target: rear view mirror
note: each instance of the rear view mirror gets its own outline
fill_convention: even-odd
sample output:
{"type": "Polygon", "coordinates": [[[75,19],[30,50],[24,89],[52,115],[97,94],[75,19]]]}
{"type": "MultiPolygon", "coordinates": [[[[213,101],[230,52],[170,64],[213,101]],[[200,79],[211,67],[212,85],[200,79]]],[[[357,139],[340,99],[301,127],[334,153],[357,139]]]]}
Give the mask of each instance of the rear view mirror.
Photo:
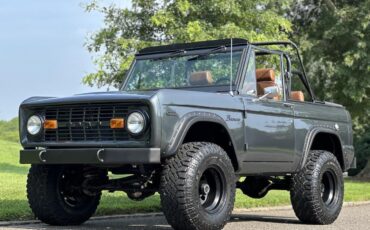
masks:
{"type": "Polygon", "coordinates": [[[279,90],[278,86],[272,86],[264,88],[264,96],[265,94],[267,98],[272,99],[275,97],[278,97],[279,95],[279,90]]]}

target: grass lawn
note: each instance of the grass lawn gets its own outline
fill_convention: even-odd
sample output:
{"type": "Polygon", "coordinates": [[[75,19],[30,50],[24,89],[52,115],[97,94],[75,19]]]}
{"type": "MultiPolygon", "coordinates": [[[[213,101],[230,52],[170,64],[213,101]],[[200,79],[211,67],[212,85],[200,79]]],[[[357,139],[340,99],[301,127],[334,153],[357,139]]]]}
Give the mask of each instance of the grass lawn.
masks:
{"type": "MultiPolygon", "coordinates": [[[[20,145],[16,143],[0,140],[0,220],[9,220],[32,219],[33,216],[27,202],[25,189],[26,185],[26,177],[28,170],[28,166],[19,164],[18,162],[20,145]]],[[[160,211],[159,195],[155,195],[140,202],[136,202],[129,200],[123,192],[109,193],[104,192],[102,200],[97,212],[97,215],[119,214],[139,212],[143,212],[160,211]]],[[[284,205],[290,204],[289,193],[284,191],[271,191],[265,198],[258,200],[249,198],[238,191],[235,206],[237,208],[245,208],[271,206],[284,205]]],[[[362,182],[346,181],[345,188],[345,201],[361,201],[370,200],[370,183],[362,182]]]]}

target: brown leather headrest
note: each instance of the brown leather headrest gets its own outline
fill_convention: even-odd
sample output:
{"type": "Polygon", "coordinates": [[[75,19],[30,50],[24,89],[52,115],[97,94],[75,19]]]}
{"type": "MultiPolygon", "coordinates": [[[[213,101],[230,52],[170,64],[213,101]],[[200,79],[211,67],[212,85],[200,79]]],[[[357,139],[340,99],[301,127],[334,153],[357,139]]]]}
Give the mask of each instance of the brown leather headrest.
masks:
{"type": "Polygon", "coordinates": [[[298,101],[302,101],[303,103],[304,99],[304,95],[302,91],[291,91],[290,95],[290,99],[293,100],[298,101]]]}
{"type": "Polygon", "coordinates": [[[262,68],[260,69],[256,69],[256,77],[258,82],[261,81],[275,81],[275,73],[273,69],[271,68],[262,68]]]}
{"type": "Polygon", "coordinates": [[[210,71],[198,71],[200,72],[195,72],[191,73],[189,80],[190,85],[209,85],[213,83],[213,79],[212,75],[210,71]]]}

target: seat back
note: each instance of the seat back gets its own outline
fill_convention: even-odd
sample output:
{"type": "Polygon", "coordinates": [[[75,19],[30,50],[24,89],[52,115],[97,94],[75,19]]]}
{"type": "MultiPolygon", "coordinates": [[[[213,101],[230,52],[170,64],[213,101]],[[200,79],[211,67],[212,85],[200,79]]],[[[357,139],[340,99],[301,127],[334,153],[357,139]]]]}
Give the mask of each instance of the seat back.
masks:
{"type": "Polygon", "coordinates": [[[276,86],[275,79],[275,73],[273,69],[271,68],[263,68],[259,69],[256,69],[257,88],[257,95],[260,96],[264,95],[264,90],[266,87],[275,86],[276,86]]]}
{"type": "Polygon", "coordinates": [[[199,72],[195,72],[191,73],[190,77],[189,78],[189,83],[190,85],[199,86],[206,85],[210,85],[213,83],[213,79],[212,75],[210,71],[197,71],[199,72]]]}
{"type": "Polygon", "coordinates": [[[293,100],[298,101],[302,101],[303,103],[304,99],[304,95],[302,91],[291,91],[290,94],[290,99],[293,100]]]}

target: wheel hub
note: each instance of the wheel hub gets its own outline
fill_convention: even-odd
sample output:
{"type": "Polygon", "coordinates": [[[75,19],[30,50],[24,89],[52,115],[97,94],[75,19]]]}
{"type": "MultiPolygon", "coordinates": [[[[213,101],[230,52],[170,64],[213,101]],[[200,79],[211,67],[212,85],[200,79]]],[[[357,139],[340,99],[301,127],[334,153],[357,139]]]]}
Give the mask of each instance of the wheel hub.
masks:
{"type": "Polygon", "coordinates": [[[206,169],[201,177],[199,184],[199,197],[200,203],[204,209],[208,212],[212,212],[219,208],[222,204],[222,202],[225,198],[226,187],[224,188],[226,181],[224,181],[224,177],[220,176],[222,175],[218,168],[210,168],[206,169]]]}
{"type": "Polygon", "coordinates": [[[208,197],[208,195],[210,191],[210,186],[205,182],[206,183],[202,183],[200,187],[200,201],[202,205],[205,203],[208,197]]]}
{"type": "Polygon", "coordinates": [[[331,171],[325,171],[322,177],[321,184],[321,197],[324,204],[329,207],[330,206],[334,203],[335,203],[336,195],[337,197],[336,190],[337,182],[335,178],[336,178],[333,172],[331,171]]]}
{"type": "Polygon", "coordinates": [[[83,177],[81,177],[81,173],[76,172],[73,170],[63,170],[59,176],[58,184],[57,188],[60,195],[61,200],[68,206],[72,208],[76,208],[80,206],[82,206],[86,203],[88,203],[91,198],[91,197],[87,196],[82,190],[82,186],[81,185],[83,181],[83,177]]]}
{"type": "Polygon", "coordinates": [[[204,194],[208,194],[210,191],[210,186],[207,184],[202,184],[202,187],[201,188],[204,194]]]}
{"type": "Polygon", "coordinates": [[[323,197],[325,192],[325,184],[323,183],[321,183],[321,197],[323,197]]]}

